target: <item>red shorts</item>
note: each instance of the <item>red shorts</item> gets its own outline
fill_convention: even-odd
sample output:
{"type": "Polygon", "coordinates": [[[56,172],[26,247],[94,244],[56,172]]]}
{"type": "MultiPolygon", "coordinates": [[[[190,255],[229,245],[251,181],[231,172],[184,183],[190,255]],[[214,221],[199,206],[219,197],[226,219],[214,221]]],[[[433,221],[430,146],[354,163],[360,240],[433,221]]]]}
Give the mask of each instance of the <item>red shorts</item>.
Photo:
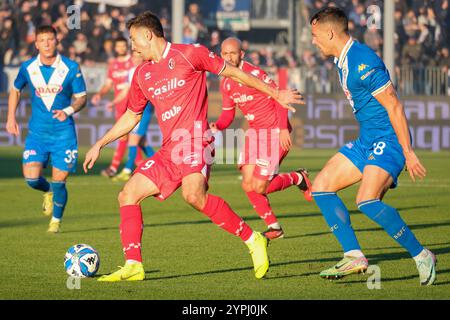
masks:
{"type": "Polygon", "coordinates": [[[181,186],[183,178],[193,173],[201,173],[205,178],[206,183],[208,182],[211,166],[214,158],[214,144],[210,142],[200,142],[196,145],[192,140],[188,144],[184,143],[184,147],[188,147],[193,152],[187,152],[177,153],[173,145],[164,146],[150,158],[139,165],[134,172],[142,174],[151,180],[158,188],[160,193],[154,196],[159,200],[164,201],[181,186]]]}
{"type": "Polygon", "coordinates": [[[253,172],[253,176],[264,181],[270,181],[279,171],[279,166],[288,153],[289,151],[283,150],[280,144],[279,135],[277,132],[271,131],[271,129],[265,130],[256,130],[250,131],[250,129],[246,132],[245,145],[239,155],[238,165],[240,170],[245,165],[255,165],[255,168],[253,172]]]}

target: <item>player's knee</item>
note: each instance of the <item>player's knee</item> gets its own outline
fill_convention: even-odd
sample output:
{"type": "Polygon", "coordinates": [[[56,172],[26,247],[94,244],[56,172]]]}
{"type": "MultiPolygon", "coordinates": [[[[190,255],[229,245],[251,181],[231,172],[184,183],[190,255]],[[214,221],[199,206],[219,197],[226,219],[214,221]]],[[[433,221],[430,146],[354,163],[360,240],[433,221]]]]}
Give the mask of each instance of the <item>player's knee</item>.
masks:
{"type": "Polygon", "coordinates": [[[324,179],[319,176],[320,177],[316,177],[316,178],[312,184],[312,192],[317,192],[330,191],[329,188],[329,183],[327,183],[327,179],[324,179]]]}
{"type": "Polygon", "coordinates": [[[201,210],[205,205],[205,197],[202,197],[201,195],[194,193],[189,193],[184,195],[183,196],[184,200],[190,205],[199,210],[201,210]]]}
{"type": "Polygon", "coordinates": [[[254,183],[253,186],[253,191],[259,194],[265,194],[266,192],[266,184],[264,183],[254,183]]]}
{"type": "Polygon", "coordinates": [[[133,205],[138,204],[138,198],[137,200],[133,193],[128,190],[130,189],[125,188],[121,190],[118,195],[118,201],[120,206],[129,205],[133,205]]]}
{"type": "Polygon", "coordinates": [[[243,180],[241,184],[241,186],[244,192],[249,192],[253,191],[252,185],[251,182],[243,180]]]}

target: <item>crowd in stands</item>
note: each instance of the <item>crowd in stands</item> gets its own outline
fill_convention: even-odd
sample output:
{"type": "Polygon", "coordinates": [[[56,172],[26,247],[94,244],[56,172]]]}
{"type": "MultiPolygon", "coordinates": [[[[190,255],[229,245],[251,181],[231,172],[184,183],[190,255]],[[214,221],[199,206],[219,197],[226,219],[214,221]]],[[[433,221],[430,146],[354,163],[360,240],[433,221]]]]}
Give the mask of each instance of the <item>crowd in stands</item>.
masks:
{"type": "MultiPolygon", "coordinates": [[[[80,12],[80,29],[70,27],[71,14],[66,9],[75,1],[61,0],[3,0],[0,4],[0,65],[19,65],[35,54],[34,41],[34,31],[37,25],[52,24],[58,31],[58,50],[62,53],[84,65],[94,65],[100,62],[106,62],[114,56],[113,47],[114,40],[123,35],[127,38],[126,21],[139,12],[147,8],[148,2],[140,0],[137,6],[123,8],[106,6],[84,2],[80,12]]],[[[349,29],[352,36],[359,41],[365,43],[381,55],[383,46],[382,22],[383,0],[303,0],[300,10],[303,26],[299,40],[301,47],[299,57],[289,50],[273,50],[270,45],[258,50],[249,50],[253,46],[244,38],[243,45],[247,52],[246,59],[254,64],[274,70],[282,66],[289,67],[304,67],[312,70],[316,85],[323,82],[326,88],[326,78],[333,68],[332,61],[321,56],[311,44],[310,32],[308,27],[310,18],[316,11],[326,6],[339,6],[346,11],[350,20],[349,29]],[[374,4],[378,9],[367,9],[374,4]]],[[[449,49],[449,20],[448,9],[450,0],[395,0],[396,48],[396,72],[400,72],[400,66],[418,67],[429,66],[439,67],[447,70],[450,64],[449,49]]],[[[187,7],[183,22],[183,43],[202,43],[216,53],[220,53],[220,44],[224,36],[222,32],[206,26],[199,4],[186,0],[187,7]]],[[[273,8],[285,8],[279,4],[289,0],[261,0],[252,2],[252,16],[259,12],[267,18],[273,8]]],[[[167,39],[171,40],[171,11],[162,3],[158,10],[150,8],[160,16],[167,39]]]]}

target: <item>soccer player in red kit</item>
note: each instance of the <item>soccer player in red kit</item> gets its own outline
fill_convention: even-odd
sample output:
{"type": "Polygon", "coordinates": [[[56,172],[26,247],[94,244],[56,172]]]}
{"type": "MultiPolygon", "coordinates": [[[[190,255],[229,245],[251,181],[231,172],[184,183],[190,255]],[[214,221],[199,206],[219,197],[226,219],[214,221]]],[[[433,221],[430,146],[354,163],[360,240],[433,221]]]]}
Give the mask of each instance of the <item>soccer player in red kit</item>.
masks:
{"type": "MultiPolygon", "coordinates": [[[[122,37],[115,40],[114,48],[117,57],[108,63],[107,78],[104,84],[99,91],[91,99],[92,104],[97,105],[100,101],[102,97],[112,89],[114,90],[114,100],[108,103],[107,107],[110,111],[114,106],[115,117],[116,121],[123,115],[127,107],[127,101],[126,96],[120,94],[123,90],[128,88],[129,82],[129,75],[130,71],[133,67],[131,56],[128,51],[128,42],[126,38],[122,37]]],[[[127,148],[127,135],[119,139],[111,164],[109,167],[101,171],[102,175],[109,177],[113,177],[117,172],[127,148]]],[[[139,155],[136,163],[142,159],[139,155]]]]}
{"type": "MultiPolygon", "coordinates": [[[[306,169],[301,169],[288,173],[278,173],[279,166],[288,153],[291,146],[290,133],[292,129],[288,119],[288,110],[268,95],[228,78],[223,78],[220,85],[220,90],[222,94],[222,112],[216,123],[211,123],[210,126],[213,132],[225,129],[231,124],[235,116],[235,106],[239,107],[248,121],[249,129],[246,133],[244,148],[239,157],[239,168],[242,174],[242,187],[254,209],[268,226],[268,230],[263,233],[267,238],[271,240],[283,237],[284,233],[271,207],[267,194],[285,189],[293,185],[298,186],[308,201],[312,201],[311,186],[306,169]]],[[[221,47],[221,56],[229,64],[257,77],[273,88],[277,88],[275,82],[267,75],[265,71],[243,60],[245,54],[241,46],[241,41],[233,36],[223,41],[221,47]]]]}
{"type": "Polygon", "coordinates": [[[93,166],[104,146],[132,130],[139,120],[148,100],[152,103],[163,135],[163,143],[161,149],[147,161],[139,166],[133,175],[123,188],[118,197],[121,218],[120,233],[126,260],[125,266],[112,274],[101,277],[98,281],[124,281],[143,280],[145,276],[141,253],[141,243],[143,222],[140,204],[147,197],[154,196],[161,200],[168,198],[173,192],[181,186],[183,199],[193,207],[207,216],[217,225],[228,232],[240,237],[248,246],[252,259],[256,278],[262,278],[268,270],[267,239],[261,234],[252,230],[229,206],[222,198],[207,193],[210,159],[213,152],[212,137],[208,137],[206,71],[233,78],[258,89],[276,98],[287,108],[293,109],[288,103],[303,103],[301,96],[296,89],[278,91],[268,86],[258,79],[247,74],[236,68],[226,64],[224,60],[200,45],[191,45],[171,44],[165,40],[161,23],[157,16],[148,11],[132,19],[128,23],[133,50],[137,52],[144,58],[144,62],[138,66],[134,74],[129,94],[128,110],[105,135],[88,151],[83,165],[85,172],[93,166]]]}

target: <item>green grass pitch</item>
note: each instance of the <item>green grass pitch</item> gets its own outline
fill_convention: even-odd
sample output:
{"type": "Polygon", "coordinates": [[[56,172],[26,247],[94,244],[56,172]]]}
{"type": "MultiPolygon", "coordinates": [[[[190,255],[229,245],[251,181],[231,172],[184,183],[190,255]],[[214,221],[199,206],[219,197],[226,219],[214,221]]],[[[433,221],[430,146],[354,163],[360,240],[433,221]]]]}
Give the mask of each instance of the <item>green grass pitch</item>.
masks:
{"type": "MultiPolygon", "coordinates": [[[[265,280],[255,280],[251,260],[246,247],[238,238],[226,233],[213,224],[202,214],[193,210],[183,202],[179,192],[163,203],[150,198],[143,202],[144,221],[143,252],[147,281],[128,283],[100,283],[93,279],[82,279],[79,290],[69,290],[66,285],[67,277],[63,265],[63,257],[69,247],[78,243],[88,243],[99,251],[101,262],[98,276],[115,270],[124,263],[119,234],[119,213],[116,199],[121,185],[115,184],[98,174],[110,158],[111,150],[107,150],[91,174],[85,175],[80,168],[86,148],[80,150],[79,171],[68,180],[69,201],[66,210],[61,234],[51,235],[46,233],[48,219],[41,214],[42,195],[26,186],[21,174],[21,148],[0,148],[0,242],[2,246],[2,257],[0,261],[0,299],[256,299],[450,299],[450,193],[449,152],[438,153],[418,152],[429,173],[425,181],[413,183],[405,172],[401,175],[399,188],[388,193],[384,200],[398,209],[419,240],[438,255],[438,275],[436,284],[431,287],[420,287],[416,266],[407,253],[375,224],[357,210],[355,203],[356,186],[340,193],[351,212],[352,223],[370,264],[379,266],[381,273],[381,289],[368,289],[367,282],[371,275],[353,275],[337,281],[322,280],[318,275],[321,270],[337,262],[342,257],[340,246],[330,232],[316,205],[305,201],[296,187],[270,196],[273,207],[286,232],[286,238],[275,241],[269,247],[271,266],[265,280]]],[[[229,203],[254,229],[262,231],[265,225],[253,211],[240,187],[237,170],[234,165],[215,165],[210,181],[211,192],[225,198],[229,203]]],[[[293,150],[282,165],[284,171],[303,166],[309,168],[313,178],[335,150],[293,150]]]]}

